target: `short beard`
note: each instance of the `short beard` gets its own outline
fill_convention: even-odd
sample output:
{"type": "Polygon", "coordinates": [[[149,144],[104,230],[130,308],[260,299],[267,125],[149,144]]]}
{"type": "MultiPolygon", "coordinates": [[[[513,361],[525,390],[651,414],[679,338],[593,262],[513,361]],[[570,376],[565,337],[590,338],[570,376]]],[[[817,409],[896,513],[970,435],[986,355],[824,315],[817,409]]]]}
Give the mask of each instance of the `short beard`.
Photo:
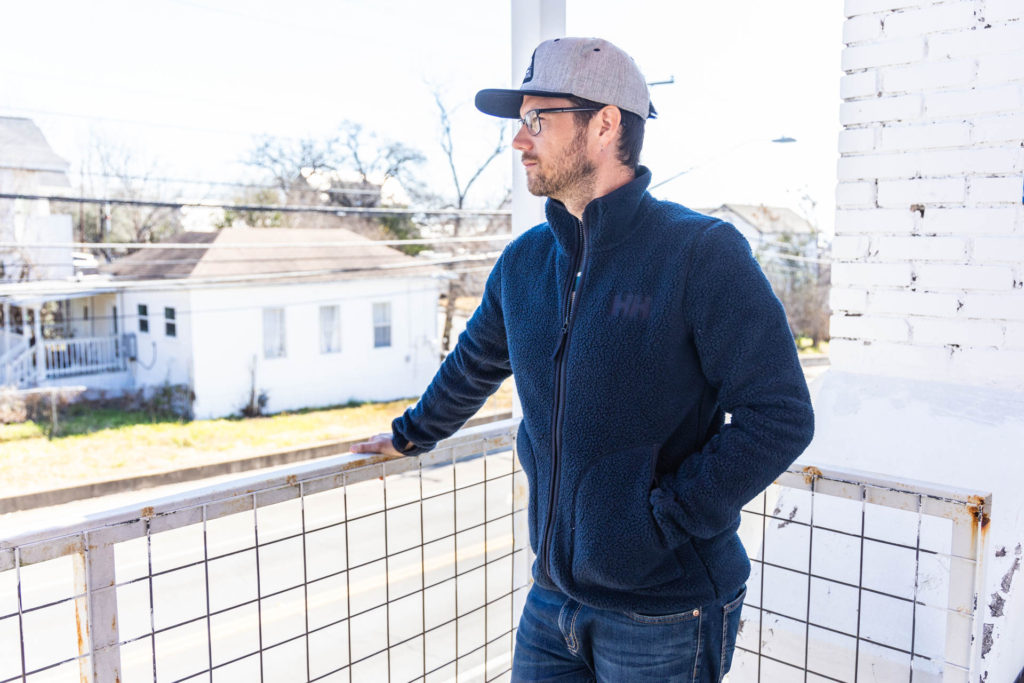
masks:
{"type": "Polygon", "coordinates": [[[585,153],[587,128],[581,125],[577,130],[572,142],[556,166],[550,169],[549,174],[538,173],[531,177],[527,177],[529,192],[536,196],[544,196],[559,200],[568,205],[573,198],[582,197],[588,199],[592,197],[595,180],[596,168],[593,162],[587,158],[585,153]]]}

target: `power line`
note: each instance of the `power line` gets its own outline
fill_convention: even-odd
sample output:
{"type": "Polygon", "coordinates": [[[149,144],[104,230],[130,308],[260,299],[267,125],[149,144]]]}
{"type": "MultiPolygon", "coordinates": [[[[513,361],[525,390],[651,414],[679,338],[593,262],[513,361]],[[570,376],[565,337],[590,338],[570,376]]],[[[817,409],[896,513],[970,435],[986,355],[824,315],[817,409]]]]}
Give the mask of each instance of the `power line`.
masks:
{"type": "Polygon", "coordinates": [[[396,216],[409,215],[465,216],[511,216],[511,210],[504,209],[488,210],[452,209],[432,209],[396,207],[345,207],[235,204],[195,201],[163,201],[108,198],[95,198],[70,196],[14,193],[0,193],[0,199],[13,199],[42,200],[75,203],[135,206],[148,206],[162,208],[181,209],[185,207],[204,208],[217,208],[236,211],[292,213],[318,213],[342,216],[347,215],[396,216]]]}
{"type": "Polygon", "coordinates": [[[283,284],[301,283],[335,275],[366,273],[383,273],[414,269],[433,269],[437,271],[430,277],[443,276],[447,272],[441,266],[477,261],[489,261],[497,259],[501,252],[494,251],[478,254],[426,260],[411,259],[407,262],[356,267],[330,268],[306,271],[284,271],[269,273],[141,280],[137,279],[120,279],[80,280],[71,282],[35,281],[20,283],[6,283],[19,290],[5,292],[4,296],[17,297],[73,296],[77,293],[88,293],[99,289],[148,290],[193,289],[227,287],[253,282],[279,281],[283,284]]]}
{"type": "MultiPolygon", "coordinates": [[[[500,233],[491,235],[459,237],[435,237],[380,240],[356,240],[289,242],[245,243],[239,244],[212,242],[207,243],[185,242],[160,242],[156,243],[138,242],[71,242],[57,241],[30,243],[11,241],[0,241],[0,248],[23,249],[121,249],[147,250],[158,249],[201,250],[214,249],[289,249],[310,247],[315,248],[341,248],[375,246],[396,246],[496,242],[509,241],[516,236],[511,233],[500,233]]],[[[262,228],[250,228],[255,231],[262,228]]]]}
{"type": "MultiPolygon", "coordinates": [[[[277,185],[273,185],[223,181],[212,181],[208,180],[158,177],[130,175],[89,171],[82,172],[88,176],[129,180],[137,180],[145,182],[158,182],[162,183],[217,186],[256,189],[268,189],[284,191],[289,191],[277,185]]],[[[334,188],[319,189],[311,187],[307,188],[295,188],[295,191],[325,194],[357,194],[380,195],[382,191],[373,189],[355,188],[348,189],[334,188]]]]}

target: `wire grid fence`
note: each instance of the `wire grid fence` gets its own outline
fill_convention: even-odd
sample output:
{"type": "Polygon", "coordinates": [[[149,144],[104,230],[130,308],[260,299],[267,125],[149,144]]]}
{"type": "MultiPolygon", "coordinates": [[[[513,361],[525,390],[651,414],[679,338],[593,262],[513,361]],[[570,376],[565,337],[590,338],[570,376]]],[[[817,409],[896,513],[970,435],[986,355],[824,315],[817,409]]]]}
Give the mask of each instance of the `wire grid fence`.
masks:
{"type": "Polygon", "coordinates": [[[514,423],[507,421],[466,430],[426,455],[374,462],[348,455],[159,502],[150,508],[119,511],[79,525],[0,542],[0,683],[55,681],[366,681],[503,680],[508,677],[515,629],[529,583],[529,554],[526,529],[526,481],[513,453],[514,423]]]}
{"type": "Polygon", "coordinates": [[[743,509],[740,534],[751,560],[752,567],[730,683],[855,682],[966,683],[976,664],[982,622],[976,613],[991,499],[989,495],[880,478],[876,475],[806,467],[789,471],[743,509]]]}

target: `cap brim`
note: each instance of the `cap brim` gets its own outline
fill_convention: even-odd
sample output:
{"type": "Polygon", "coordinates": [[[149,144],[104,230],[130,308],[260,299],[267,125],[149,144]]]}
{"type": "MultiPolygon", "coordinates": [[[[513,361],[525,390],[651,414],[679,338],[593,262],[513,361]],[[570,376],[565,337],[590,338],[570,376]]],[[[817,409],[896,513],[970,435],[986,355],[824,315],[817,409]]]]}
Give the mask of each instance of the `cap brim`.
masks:
{"type": "Polygon", "coordinates": [[[486,89],[478,92],[475,98],[475,106],[483,113],[497,117],[515,119],[519,119],[523,96],[528,95],[547,97],[573,97],[570,94],[528,90],[492,89],[486,89]]]}

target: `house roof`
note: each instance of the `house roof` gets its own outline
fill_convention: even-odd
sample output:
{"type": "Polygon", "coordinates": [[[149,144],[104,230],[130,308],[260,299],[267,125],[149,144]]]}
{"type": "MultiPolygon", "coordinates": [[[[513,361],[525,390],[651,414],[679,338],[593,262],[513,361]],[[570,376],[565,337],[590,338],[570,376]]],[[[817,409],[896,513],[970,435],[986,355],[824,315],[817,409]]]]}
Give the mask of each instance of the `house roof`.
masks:
{"type": "Polygon", "coordinates": [[[798,234],[812,234],[816,231],[810,223],[790,208],[759,205],[735,204],[724,204],[717,208],[705,211],[708,215],[719,216],[723,213],[730,212],[739,216],[763,234],[779,234],[783,233],[798,234]]]}
{"type": "Polygon", "coordinates": [[[331,280],[342,278],[363,278],[371,276],[435,274],[436,268],[420,264],[418,260],[399,251],[344,229],[227,228],[216,232],[186,232],[174,238],[174,243],[184,246],[161,249],[143,249],[109,264],[100,267],[100,271],[121,280],[240,278],[258,275],[262,281],[277,275],[282,279],[331,280]]]}
{"type": "Polygon", "coordinates": [[[47,185],[69,185],[65,175],[69,167],[69,163],[54,152],[42,132],[31,119],[19,117],[0,117],[0,168],[35,171],[44,173],[47,185]]]}

